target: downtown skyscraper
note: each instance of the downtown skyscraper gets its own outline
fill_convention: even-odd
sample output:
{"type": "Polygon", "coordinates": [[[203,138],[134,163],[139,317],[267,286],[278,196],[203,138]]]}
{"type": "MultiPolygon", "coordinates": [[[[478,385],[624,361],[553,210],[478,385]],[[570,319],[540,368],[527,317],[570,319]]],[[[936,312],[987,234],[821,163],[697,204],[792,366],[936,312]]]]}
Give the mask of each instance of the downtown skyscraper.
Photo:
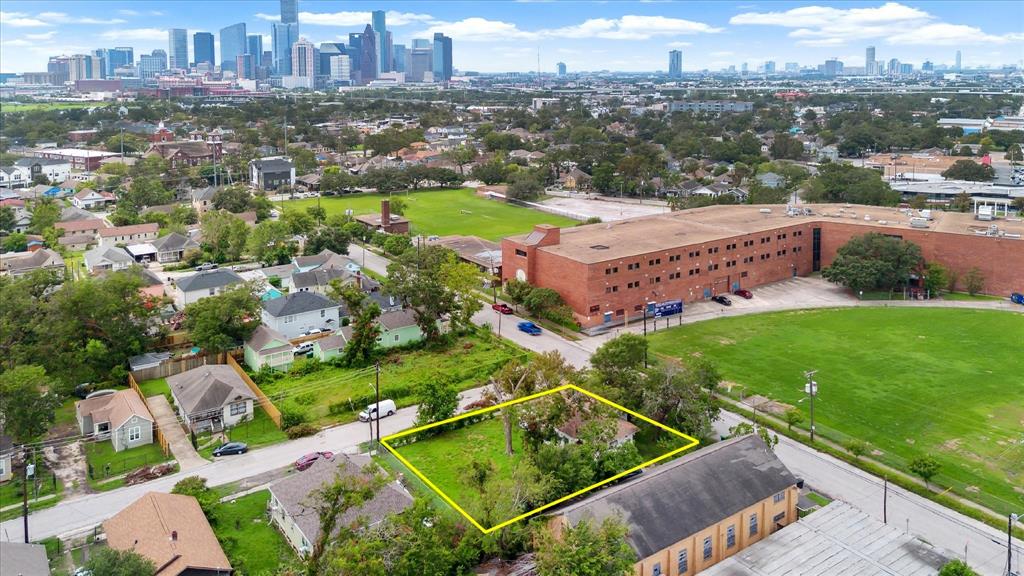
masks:
{"type": "Polygon", "coordinates": [[[215,64],[215,47],[214,34],[207,32],[198,32],[193,35],[194,64],[198,65],[204,63],[211,65],[215,64]]]}
{"type": "Polygon", "coordinates": [[[220,30],[220,53],[221,67],[222,71],[237,72],[236,61],[238,56],[246,53],[247,43],[246,24],[242,22],[224,28],[220,30]]]}
{"type": "Polygon", "coordinates": [[[682,78],[682,52],[679,50],[673,50],[669,52],[669,77],[674,78],[682,78]]]}
{"type": "Polygon", "coordinates": [[[277,75],[284,76],[292,75],[292,46],[299,41],[298,0],[280,0],[281,22],[273,23],[271,27],[273,58],[274,58],[273,67],[277,75]]]}
{"type": "Polygon", "coordinates": [[[450,81],[453,73],[452,58],[452,39],[441,33],[435,33],[433,39],[433,78],[435,82],[446,82],[450,81]]]}
{"type": "Polygon", "coordinates": [[[282,23],[289,24],[298,24],[298,0],[280,0],[280,19],[282,23]]]}
{"type": "Polygon", "coordinates": [[[372,28],[375,36],[377,60],[377,75],[383,72],[387,72],[391,70],[387,38],[387,34],[385,12],[380,10],[372,11],[372,28]]]}
{"type": "Polygon", "coordinates": [[[188,38],[186,29],[176,28],[172,28],[168,30],[168,46],[169,68],[186,70],[189,68],[188,51],[188,38]]]}
{"type": "Polygon", "coordinates": [[[867,46],[865,53],[865,75],[875,75],[879,73],[876,69],[876,54],[874,46],[867,46]]]}

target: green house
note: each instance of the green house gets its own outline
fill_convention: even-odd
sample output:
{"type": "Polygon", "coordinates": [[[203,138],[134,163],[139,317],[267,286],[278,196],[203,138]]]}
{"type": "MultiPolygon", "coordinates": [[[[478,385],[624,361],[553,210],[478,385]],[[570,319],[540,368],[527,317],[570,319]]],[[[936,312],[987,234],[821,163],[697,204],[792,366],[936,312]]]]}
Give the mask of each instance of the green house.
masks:
{"type": "Polygon", "coordinates": [[[294,360],[293,348],[288,339],[277,331],[265,325],[261,324],[244,344],[244,360],[247,366],[254,370],[260,370],[264,365],[279,370],[288,370],[294,360]]]}
{"type": "Polygon", "coordinates": [[[316,340],[313,344],[313,356],[323,362],[327,361],[335,357],[339,356],[352,335],[352,330],[351,326],[346,326],[327,337],[316,340]]]}
{"type": "MultiPolygon", "coordinates": [[[[383,348],[397,347],[420,341],[423,337],[423,333],[415,321],[414,313],[410,310],[399,310],[383,313],[377,320],[381,333],[377,340],[378,345],[383,348]]],[[[345,326],[328,337],[316,340],[313,345],[313,356],[322,361],[327,361],[334,357],[339,356],[352,336],[352,326],[345,326]]]]}

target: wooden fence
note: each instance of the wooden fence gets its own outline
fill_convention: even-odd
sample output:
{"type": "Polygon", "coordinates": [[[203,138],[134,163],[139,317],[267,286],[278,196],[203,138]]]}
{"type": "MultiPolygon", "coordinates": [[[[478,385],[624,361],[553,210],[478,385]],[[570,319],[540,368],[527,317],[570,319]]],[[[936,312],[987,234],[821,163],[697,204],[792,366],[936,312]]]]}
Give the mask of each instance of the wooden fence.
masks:
{"type": "Polygon", "coordinates": [[[218,354],[201,354],[197,355],[168,359],[157,366],[133,371],[134,376],[140,381],[144,381],[157,378],[163,378],[174,375],[208,364],[214,364],[218,363],[218,354]]]}
{"type": "MultiPolygon", "coordinates": [[[[171,452],[169,447],[169,443],[155,418],[153,419],[153,434],[159,444],[165,456],[170,456],[171,452]]],[[[152,411],[145,396],[142,392],[133,374],[129,371],[128,378],[129,386],[137,393],[142,400],[152,417],[152,411]]]]}
{"type": "Polygon", "coordinates": [[[277,408],[258,386],[253,382],[247,373],[243,370],[235,359],[232,354],[225,354],[226,358],[226,362],[242,379],[256,396],[260,405],[275,424],[280,428],[282,425],[282,417],[281,413],[277,408]]]}

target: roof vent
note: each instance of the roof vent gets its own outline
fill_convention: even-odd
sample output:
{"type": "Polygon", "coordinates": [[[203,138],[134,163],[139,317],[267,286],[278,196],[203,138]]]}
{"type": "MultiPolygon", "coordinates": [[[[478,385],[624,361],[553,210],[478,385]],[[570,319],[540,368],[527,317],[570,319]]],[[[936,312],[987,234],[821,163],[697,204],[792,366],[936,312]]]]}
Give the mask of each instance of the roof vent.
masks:
{"type": "Polygon", "coordinates": [[[609,249],[609,247],[605,245],[597,244],[599,245],[594,245],[590,246],[591,249],[598,250],[605,250],[609,249]]]}

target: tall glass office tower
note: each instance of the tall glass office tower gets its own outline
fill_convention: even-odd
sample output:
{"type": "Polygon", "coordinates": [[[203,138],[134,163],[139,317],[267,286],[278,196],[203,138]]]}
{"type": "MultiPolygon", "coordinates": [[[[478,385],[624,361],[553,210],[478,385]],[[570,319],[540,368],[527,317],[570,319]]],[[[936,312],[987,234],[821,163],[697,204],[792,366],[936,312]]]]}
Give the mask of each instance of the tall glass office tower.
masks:
{"type": "Polygon", "coordinates": [[[198,32],[193,35],[194,53],[194,60],[195,64],[208,63],[212,65],[215,63],[214,48],[214,34],[207,32],[198,32]]]}
{"type": "Polygon", "coordinates": [[[169,43],[168,48],[169,64],[169,68],[186,70],[189,68],[188,51],[188,38],[186,29],[172,28],[168,30],[168,39],[169,43]]]}
{"type": "Polygon", "coordinates": [[[372,29],[375,35],[377,63],[377,73],[386,72],[390,71],[390,56],[387,49],[386,42],[386,27],[385,12],[380,10],[372,11],[372,29]]]}
{"type": "Polygon", "coordinates": [[[237,72],[236,61],[236,57],[246,53],[247,46],[246,23],[237,23],[220,30],[220,51],[221,67],[222,71],[237,72]]]}

